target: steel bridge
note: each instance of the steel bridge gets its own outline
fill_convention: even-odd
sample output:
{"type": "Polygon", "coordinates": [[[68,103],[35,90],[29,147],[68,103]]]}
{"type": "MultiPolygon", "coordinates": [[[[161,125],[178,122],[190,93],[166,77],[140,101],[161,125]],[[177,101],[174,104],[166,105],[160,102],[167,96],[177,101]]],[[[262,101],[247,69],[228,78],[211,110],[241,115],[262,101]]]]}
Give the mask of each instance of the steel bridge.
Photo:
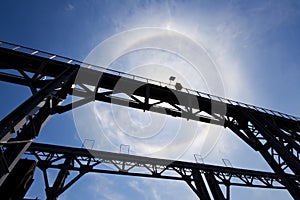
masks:
{"type": "Polygon", "coordinates": [[[0,192],[7,191],[3,189],[10,181],[13,173],[22,174],[18,167],[18,163],[25,161],[21,158],[25,152],[35,157],[38,167],[43,171],[48,199],[55,199],[87,172],[95,172],[168,179],[183,180],[188,184],[200,199],[230,199],[230,186],[235,185],[242,186],[286,189],[294,199],[300,199],[300,180],[299,176],[300,168],[299,154],[300,150],[300,118],[279,112],[227,99],[185,88],[175,89],[172,85],[134,75],[111,70],[41,51],[4,42],[0,42],[0,80],[11,83],[29,87],[33,95],[0,121],[0,143],[2,147],[0,153],[0,192]],[[69,111],[93,101],[100,101],[133,108],[222,126],[232,131],[255,151],[259,152],[273,170],[273,173],[200,164],[141,157],[136,156],[95,151],[91,154],[90,150],[79,149],[52,145],[32,143],[33,138],[37,137],[42,127],[52,115],[69,111]],[[60,170],[53,187],[49,185],[46,172],[47,168],[56,168],[60,170]],[[78,171],[78,176],[66,183],[68,169],[78,171]],[[77,96],[77,101],[67,104],[61,104],[69,96],[77,96]],[[111,170],[101,168],[103,162],[115,167],[111,170]],[[225,196],[218,185],[225,185],[227,189],[225,196]],[[116,94],[122,94],[127,96],[122,98],[116,94]],[[134,171],[138,168],[144,172],[134,171]],[[80,72],[80,78],[76,77],[80,72]]]}

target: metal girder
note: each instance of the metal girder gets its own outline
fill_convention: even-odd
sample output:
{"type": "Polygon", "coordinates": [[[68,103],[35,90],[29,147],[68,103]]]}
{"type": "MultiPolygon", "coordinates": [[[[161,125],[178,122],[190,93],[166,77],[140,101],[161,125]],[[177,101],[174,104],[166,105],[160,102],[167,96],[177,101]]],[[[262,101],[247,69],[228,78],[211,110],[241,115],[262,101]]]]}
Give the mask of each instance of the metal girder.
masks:
{"type": "Polygon", "coordinates": [[[211,199],[209,193],[209,192],[206,186],[203,178],[199,170],[193,169],[192,170],[192,174],[194,182],[194,185],[192,185],[192,181],[189,179],[185,179],[185,180],[192,189],[196,194],[199,198],[200,199],[210,200],[211,199]]]}
{"type": "MultiPolygon", "coordinates": [[[[296,117],[284,114],[279,112],[261,108],[254,106],[207,94],[192,90],[185,89],[180,92],[170,87],[166,87],[160,82],[149,83],[148,79],[144,78],[145,82],[135,79],[135,75],[130,75],[126,74],[126,78],[122,76],[123,72],[110,71],[104,72],[95,68],[81,68],[82,77],[89,77],[76,80],[76,85],[85,85],[94,88],[93,95],[97,100],[122,105],[145,110],[155,111],[174,116],[179,117],[223,125],[224,123],[221,119],[225,116],[229,116],[234,115],[238,111],[242,110],[255,112],[267,118],[272,118],[275,122],[292,130],[296,130],[295,138],[300,139],[299,133],[300,129],[299,124],[300,119],[296,117]],[[123,93],[128,95],[129,99],[121,99],[113,96],[113,94],[123,93]],[[99,87],[111,91],[110,94],[98,92],[99,87]],[[136,100],[135,96],[144,97],[146,101],[142,102],[136,100]],[[172,108],[163,106],[159,107],[160,103],[168,103],[172,108]],[[150,104],[148,99],[156,100],[158,102],[150,104]],[[199,114],[202,112],[206,114],[205,117],[199,114]],[[133,92],[129,88],[137,88],[133,92]],[[212,105],[216,108],[212,110],[212,105]],[[167,111],[163,113],[163,109],[167,111]],[[222,108],[221,111],[218,107],[222,108]],[[132,78],[127,77],[132,76],[132,78]],[[123,85],[123,87],[118,86],[123,85]]],[[[43,76],[52,77],[56,77],[68,67],[75,65],[63,62],[24,53],[2,48],[0,46],[0,69],[19,69],[22,65],[22,71],[30,73],[35,73],[40,72],[43,76]],[[38,69],[41,63],[48,63],[42,70],[38,69]]],[[[0,80],[7,81],[14,83],[20,84],[25,77],[18,77],[11,78],[14,74],[7,75],[9,74],[0,74],[0,80]]],[[[92,91],[87,91],[82,88],[74,87],[73,95],[81,97],[86,97],[92,91]]],[[[38,87],[42,87],[47,80],[38,80],[33,83],[38,87]]],[[[25,83],[21,85],[30,85],[25,83]]]]}
{"type": "Polygon", "coordinates": [[[10,143],[1,154],[1,161],[2,165],[0,169],[0,186],[6,178],[9,173],[14,167],[33,140],[39,133],[44,123],[46,123],[52,113],[52,109],[64,100],[71,88],[72,82],[75,78],[78,67],[69,67],[41,89],[37,91],[27,100],[8,115],[0,122],[0,135],[1,145],[8,143],[10,143]]]}
{"type": "MultiPolygon", "coordinates": [[[[299,181],[294,179],[286,175],[290,172],[295,175],[299,175],[300,166],[299,162],[300,136],[300,119],[283,113],[246,104],[215,96],[184,88],[179,91],[168,84],[133,75],[106,69],[62,57],[56,56],[43,52],[45,55],[38,55],[38,51],[28,48],[18,46],[16,49],[14,45],[3,42],[1,43],[15,48],[10,49],[0,47],[0,80],[17,84],[28,86],[33,93],[39,94],[42,89],[60,75],[64,73],[67,69],[78,66],[73,63],[89,66],[88,68],[80,68],[80,78],[69,84],[74,84],[74,90],[68,94],[79,97],[80,101],[74,102],[74,107],[70,104],[63,106],[56,106],[52,113],[61,113],[95,100],[163,114],[219,125],[227,127],[242,139],[255,150],[260,152],[261,154],[280,178],[287,189],[294,198],[300,197],[299,190],[299,181]],[[127,95],[127,98],[117,96],[120,94],[127,95]],[[8,70],[16,70],[18,74],[7,71],[8,70]],[[42,76],[47,76],[47,79],[43,79],[42,76]],[[34,74],[31,78],[28,74],[34,74]]],[[[2,126],[0,134],[4,142],[3,137],[7,135],[2,126]]],[[[7,165],[2,152],[0,162],[7,165]]],[[[6,120],[5,127],[11,122],[6,120]]],[[[18,115],[21,113],[18,112],[11,115],[18,115]]],[[[26,105],[26,109],[31,108],[26,105]]]]}
{"type": "MultiPolygon", "coordinates": [[[[64,187],[65,182],[69,174],[69,169],[68,171],[69,166],[72,166],[72,161],[70,158],[66,158],[63,164],[61,164],[61,168],[56,178],[52,187],[49,187],[49,182],[45,184],[46,186],[46,191],[47,199],[50,200],[55,200],[61,194],[64,187]]],[[[43,170],[43,173],[46,173],[46,170],[43,170]]],[[[41,164],[40,163],[42,169],[43,168],[41,164]]],[[[47,181],[49,180],[44,180],[47,181]]],[[[45,177],[45,174],[44,175],[45,177]]]]}
{"type": "Polygon", "coordinates": [[[224,196],[218,183],[213,173],[211,172],[209,172],[204,174],[207,181],[210,189],[215,200],[216,199],[221,200],[225,200],[224,196]]]}
{"type": "MultiPolygon", "coordinates": [[[[54,184],[50,187],[46,177],[45,179],[47,192],[51,188],[57,188],[50,191],[58,194],[50,194],[56,197],[69,187],[84,174],[89,172],[136,176],[177,180],[182,180],[187,182],[200,199],[208,199],[208,193],[201,175],[203,174],[215,199],[222,199],[221,189],[216,189],[217,185],[234,186],[240,186],[266,188],[286,189],[279,176],[273,173],[225,167],[195,163],[177,161],[122,154],[106,152],[94,150],[45,144],[32,143],[27,151],[27,155],[33,156],[38,160],[37,165],[43,172],[45,177],[47,168],[52,168],[61,170],[54,184]],[[79,172],[75,179],[64,185],[68,170],[79,172]]],[[[285,174],[291,179],[300,182],[300,177],[295,175],[285,174]]]]}
{"type": "Polygon", "coordinates": [[[238,135],[250,146],[261,154],[270,166],[281,178],[283,183],[292,196],[296,199],[300,195],[299,190],[299,182],[296,180],[292,180],[287,177],[285,173],[293,173],[299,175],[300,166],[299,157],[300,152],[299,145],[295,138],[285,133],[284,130],[292,135],[296,135],[298,133],[290,130],[286,130],[287,127],[280,127],[280,124],[278,124],[271,118],[267,118],[261,114],[257,113],[241,111],[230,117],[227,117],[226,126],[238,135]]]}
{"type": "Polygon", "coordinates": [[[4,200],[12,200],[23,199],[23,198],[27,192],[34,180],[33,178],[35,169],[36,167],[36,162],[33,160],[24,159],[20,159],[19,161],[13,170],[0,188],[1,199],[4,200]]]}
{"type": "MultiPolygon", "coordinates": [[[[212,104],[213,105],[227,108],[225,114],[231,115],[231,113],[236,113],[236,109],[249,109],[263,114],[267,117],[272,117],[280,123],[299,130],[299,118],[284,114],[279,112],[261,108],[254,106],[207,94],[192,90],[186,89],[180,91],[173,89],[169,84],[163,85],[165,83],[151,81],[152,83],[145,77],[143,82],[134,78],[137,76],[115,71],[110,71],[106,69],[99,69],[95,68],[81,68],[80,72],[83,78],[78,78],[76,84],[83,84],[95,88],[96,94],[94,94],[95,98],[101,100],[101,93],[98,93],[98,88],[103,88],[107,90],[112,90],[111,94],[115,94],[122,93],[127,94],[130,98],[133,95],[144,97],[146,101],[137,108],[146,110],[160,103],[165,102],[175,106],[172,110],[178,111],[175,116],[187,118],[194,115],[194,119],[199,121],[196,112],[190,113],[191,110],[196,109],[200,109],[201,112],[207,112],[207,114],[214,114],[218,117],[220,113],[211,113],[212,104]],[[160,102],[158,103],[149,104],[149,99],[157,100],[160,102]],[[129,88],[137,88],[133,92],[129,88]],[[182,106],[182,108],[178,110],[178,106],[182,106]],[[105,70],[106,72],[100,71],[105,70]]],[[[67,63],[24,53],[2,48],[0,46],[0,69],[17,69],[20,65],[25,72],[35,73],[39,71],[37,66],[38,66],[42,63],[47,63],[47,67],[42,70],[42,75],[49,77],[55,77],[69,66],[75,66],[67,63]]],[[[87,91],[77,90],[76,87],[73,94],[77,96],[85,96],[87,91]]],[[[105,95],[105,97],[109,97],[109,99],[114,99],[114,96],[105,95]]],[[[211,116],[211,119],[220,120],[217,118],[211,116]]],[[[87,64],[81,63],[85,66],[90,66],[87,64]]],[[[125,102],[129,102],[127,98],[125,102]]],[[[131,102],[135,102],[132,98],[131,102]]],[[[115,103],[113,100],[111,103],[115,103]]],[[[208,119],[206,122],[210,122],[208,119]]]]}

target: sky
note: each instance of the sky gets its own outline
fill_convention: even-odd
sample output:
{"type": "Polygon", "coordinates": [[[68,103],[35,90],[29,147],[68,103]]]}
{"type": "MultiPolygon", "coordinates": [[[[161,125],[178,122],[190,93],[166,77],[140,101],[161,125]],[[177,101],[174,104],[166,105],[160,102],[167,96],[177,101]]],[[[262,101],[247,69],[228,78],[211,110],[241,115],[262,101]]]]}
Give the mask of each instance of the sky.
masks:
{"type": "MultiPolygon", "coordinates": [[[[0,40],[22,45],[68,57],[166,82],[171,74],[176,76],[176,80],[186,87],[297,116],[300,116],[299,90],[300,78],[300,38],[300,2],[287,0],[279,1],[204,1],[115,1],[2,1],[0,8],[0,40]]],[[[95,140],[95,149],[112,151],[116,152],[121,143],[130,144],[131,154],[163,157],[194,162],[193,154],[201,154],[204,158],[205,163],[223,165],[222,158],[228,159],[234,167],[271,171],[259,154],[253,151],[235,135],[229,131],[216,127],[155,114],[141,112],[100,103],[93,103],[74,111],[52,117],[35,141],[40,142],[80,147],[85,138],[95,140]],[[95,120],[87,132],[88,115],[95,120]]],[[[61,199],[162,199],[197,199],[188,185],[183,182],[98,174],[87,174],[58,198],[61,199]]],[[[1,119],[31,94],[29,89],[0,82],[1,91],[5,93],[0,100],[1,119]]],[[[231,188],[233,199],[292,199],[286,191],[239,188],[231,188]]],[[[43,182],[41,174],[37,169],[34,182],[27,196],[45,198],[43,182]]]]}

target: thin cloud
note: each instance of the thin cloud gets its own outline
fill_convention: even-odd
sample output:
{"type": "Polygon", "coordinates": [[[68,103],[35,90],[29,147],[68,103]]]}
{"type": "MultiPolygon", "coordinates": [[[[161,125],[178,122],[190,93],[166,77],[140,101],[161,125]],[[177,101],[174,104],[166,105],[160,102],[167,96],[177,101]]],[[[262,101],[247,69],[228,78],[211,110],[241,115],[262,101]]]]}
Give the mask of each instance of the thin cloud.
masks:
{"type": "MultiPolygon", "coordinates": [[[[198,5],[186,4],[179,2],[168,2],[165,7],[158,3],[152,2],[149,4],[141,6],[136,5],[127,10],[121,9],[119,15],[114,15],[113,20],[116,32],[120,32],[129,29],[141,27],[159,27],[173,30],[177,30],[190,36],[203,45],[215,62],[222,76],[227,97],[251,103],[256,103],[255,95],[256,89],[252,88],[250,83],[253,81],[248,76],[252,66],[253,62],[239,52],[244,51],[251,54],[251,47],[255,46],[259,40],[259,36],[271,30],[275,29],[289,17],[289,8],[281,10],[282,6],[286,8],[286,6],[277,4],[275,10],[270,14],[265,13],[275,7],[269,3],[262,3],[250,9],[244,10],[245,6],[241,4],[230,4],[224,7],[220,10],[216,9],[215,15],[209,14],[204,10],[200,9],[206,6],[198,5]],[[273,20],[279,16],[280,20],[273,20]],[[244,11],[246,15],[240,15],[244,11]]],[[[241,148],[246,144],[237,142],[230,137],[224,135],[229,133],[224,130],[221,140],[215,148],[213,152],[208,156],[208,160],[214,163],[221,164],[221,158],[234,158],[233,165],[237,166],[239,161],[245,162],[246,157],[241,155],[250,149],[241,148]]],[[[150,196],[154,199],[177,197],[182,193],[190,194],[192,200],[194,194],[190,189],[179,187],[177,182],[173,182],[169,184],[162,185],[156,182],[145,182],[137,187],[136,183],[131,183],[131,187],[140,192],[140,188],[148,188],[145,191],[145,196],[150,196]],[[163,186],[164,191],[160,190],[163,186]]],[[[195,139],[195,143],[183,157],[193,161],[192,155],[201,151],[199,147],[202,141],[200,137],[195,139]]],[[[113,134],[114,129],[113,124],[106,125],[107,134],[113,134]]],[[[258,155],[254,156],[250,155],[252,163],[247,161],[250,167],[254,164],[253,160],[257,160],[258,155]]],[[[105,118],[109,122],[107,116],[101,112],[101,118],[105,118]]],[[[139,149],[146,149],[148,145],[140,145],[139,149]]],[[[129,119],[123,116],[122,119],[124,123],[129,119]]],[[[255,194],[257,190],[252,190],[248,193],[255,194]]],[[[129,59],[128,63],[131,64],[133,61],[129,59]]],[[[132,124],[125,124],[130,128],[132,124]]],[[[113,48],[114,52],[119,49],[113,48]]],[[[150,70],[144,72],[149,74],[150,70]]],[[[121,136],[121,131],[117,133],[121,136]]],[[[110,116],[107,112],[103,112],[110,116]]],[[[231,133],[234,137],[238,137],[231,133]]]]}
{"type": "Polygon", "coordinates": [[[75,6],[73,4],[69,3],[68,3],[65,8],[65,10],[69,12],[74,10],[75,8],[75,6]]]}

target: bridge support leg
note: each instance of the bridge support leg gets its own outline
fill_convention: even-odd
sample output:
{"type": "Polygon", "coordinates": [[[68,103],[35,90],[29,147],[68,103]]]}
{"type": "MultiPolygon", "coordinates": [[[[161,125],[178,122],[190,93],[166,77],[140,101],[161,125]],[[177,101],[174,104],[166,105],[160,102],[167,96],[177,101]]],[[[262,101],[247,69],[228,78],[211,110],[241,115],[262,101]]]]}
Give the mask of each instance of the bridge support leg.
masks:
{"type": "Polygon", "coordinates": [[[75,68],[69,68],[47,85],[32,96],[2,120],[0,122],[0,139],[2,143],[7,143],[14,134],[18,135],[12,139],[18,142],[5,146],[5,150],[1,152],[0,165],[0,187],[20,159],[23,154],[28,148],[35,137],[37,137],[40,131],[43,126],[51,116],[53,108],[63,101],[72,86],[72,82],[76,75],[78,69],[74,67],[75,68]]]}
{"type": "Polygon", "coordinates": [[[69,158],[65,158],[65,160],[62,164],[56,165],[60,170],[51,188],[48,178],[47,169],[52,167],[53,166],[50,161],[44,160],[40,160],[37,165],[41,170],[43,173],[45,185],[45,189],[47,198],[47,200],[57,200],[58,197],[77,181],[87,172],[86,169],[82,169],[77,175],[66,183],[66,181],[70,173],[70,169],[75,166],[74,165],[74,161],[72,158],[68,157],[69,158]]]}
{"type": "Polygon", "coordinates": [[[219,200],[225,200],[225,198],[221,189],[216,179],[212,173],[207,173],[206,172],[205,177],[209,186],[211,192],[214,198],[214,199],[219,200]]]}
{"type": "Polygon", "coordinates": [[[198,196],[200,200],[211,200],[209,193],[206,187],[205,183],[201,174],[199,170],[193,169],[192,171],[192,175],[193,179],[190,178],[186,179],[185,180],[190,187],[195,193],[198,196]],[[194,184],[191,183],[194,182],[194,184]]]}
{"type": "MultiPolygon", "coordinates": [[[[61,192],[64,186],[66,180],[69,174],[69,170],[68,169],[71,164],[71,160],[70,159],[66,159],[64,163],[63,163],[59,172],[54,182],[52,187],[49,187],[49,183],[46,183],[46,190],[47,200],[56,200],[58,197],[62,192],[61,192]]],[[[44,174],[46,171],[47,170],[43,170],[44,174]]],[[[45,182],[47,181],[49,180],[45,180],[45,182]]],[[[45,177],[45,174],[44,175],[45,177]]],[[[46,175],[47,177],[47,174],[46,175]]]]}

